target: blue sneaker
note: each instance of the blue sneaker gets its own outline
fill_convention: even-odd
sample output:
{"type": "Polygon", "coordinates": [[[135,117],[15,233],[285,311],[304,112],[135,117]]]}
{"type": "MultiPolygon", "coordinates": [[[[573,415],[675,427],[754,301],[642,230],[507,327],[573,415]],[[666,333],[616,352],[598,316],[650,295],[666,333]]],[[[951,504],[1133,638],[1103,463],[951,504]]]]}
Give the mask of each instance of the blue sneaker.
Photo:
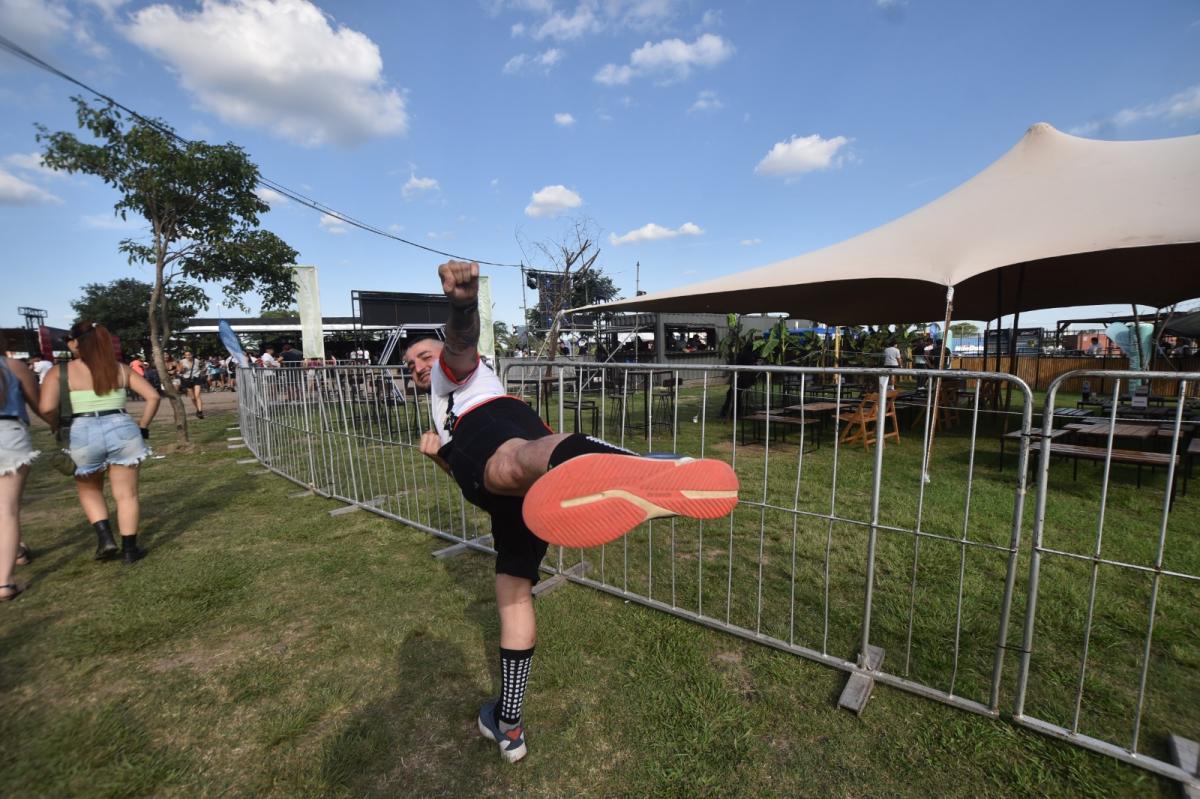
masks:
{"type": "Polygon", "coordinates": [[[523,727],[514,728],[506,733],[501,731],[498,723],[496,707],[499,700],[494,700],[487,703],[481,708],[478,718],[478,727],[481,734],[490,740],[498,743],[501,756],[504,760],[510,763],[518,761],[526,755],[527,749],[523,733],[523,727]]]}

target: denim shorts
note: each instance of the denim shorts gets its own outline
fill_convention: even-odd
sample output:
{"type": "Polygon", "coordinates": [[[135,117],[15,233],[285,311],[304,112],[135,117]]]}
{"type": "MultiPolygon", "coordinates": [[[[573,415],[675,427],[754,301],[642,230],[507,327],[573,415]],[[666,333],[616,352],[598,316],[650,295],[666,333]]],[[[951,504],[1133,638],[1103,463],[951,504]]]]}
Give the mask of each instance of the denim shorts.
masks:
{"type": "Polygon", "coordinates": [[[75,474],[79,476],[91,474],[104,469],[110,465],[135,466],[151,454],[134,420],[125,413],[94,417],[79,417],[72,421],[70,436],[70,455],[76,466],[75,474]]]}
{"type": "Polygon", "coordinates": [[[30,434],[27,426],[21,421],[8,419],[0,420],[0,476],[14,474],[20,468],[31,463],[40,454],[33,449],[30,434]]]}

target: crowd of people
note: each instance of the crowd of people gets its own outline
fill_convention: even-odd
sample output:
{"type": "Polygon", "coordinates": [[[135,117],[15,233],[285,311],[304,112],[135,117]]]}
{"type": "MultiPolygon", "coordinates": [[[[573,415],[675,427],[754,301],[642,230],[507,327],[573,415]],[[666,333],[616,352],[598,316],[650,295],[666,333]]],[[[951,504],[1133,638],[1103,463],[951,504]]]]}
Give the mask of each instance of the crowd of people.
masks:
{"type": "Polygon", "coordinates": [[[159,392],[142,373],[115,357],[112,337],[102,324],[87,321],[74,324],[66,340],[72,358],[54,366],[38,356],[27,362],[0,356],[0,601],[11,601],[25,590],[11,578],[14,567],[29,563],[35,554],[22,540],[20,529],[20,501],[29,468],[40,453],[34,450],[29,430],[30,411],[45,421],[59,435],[64,447],[62,470],[72,474],[81,509],[97,535],[96,560],[109,560],[119,555],[125,564],[133,564],[145,554],[137,542],[140,513],[138,484],[140,463],[149,457],[149,427],[160,405],[159,392]],[[116,506],[117,526],[115,537],[103,488],[107,479],[116,506]],[[137,421],[125,411],[130,394],[144,401],[137,421]]]}

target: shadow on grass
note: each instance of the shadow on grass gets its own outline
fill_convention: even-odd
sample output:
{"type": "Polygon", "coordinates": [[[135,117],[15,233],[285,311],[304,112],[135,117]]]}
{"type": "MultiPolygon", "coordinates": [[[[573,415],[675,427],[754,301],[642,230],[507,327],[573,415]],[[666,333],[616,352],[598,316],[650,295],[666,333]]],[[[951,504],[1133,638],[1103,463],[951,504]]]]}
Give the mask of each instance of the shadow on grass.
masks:
{"type": "Polygon", "coordinates": [[[356,714],[332,743],[326,746],[319,779],[332,790],[342,789],[355,796],[466,796],[479,794],[491,778],[485,770],[468,767],[484,751],[493,756],[492,745],[477,733],[474,714],[486,698],[473,689],[461,647],[427,631],[415,631],[407,637],[398,656],[395,694],[368,706],[356,714]]]}

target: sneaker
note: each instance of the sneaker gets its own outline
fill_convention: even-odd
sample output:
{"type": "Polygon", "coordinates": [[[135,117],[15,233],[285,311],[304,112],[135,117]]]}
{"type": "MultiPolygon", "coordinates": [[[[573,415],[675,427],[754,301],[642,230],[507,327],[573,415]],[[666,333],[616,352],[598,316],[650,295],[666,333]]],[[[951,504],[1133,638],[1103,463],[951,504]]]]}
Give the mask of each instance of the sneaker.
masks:
{"type": "Polygon", "coordinates": [[[647,520],[673,516],[707,519],[719,518],[730,514],[736,506],[739,484],[736,474],[728,464],[720,460],[683,458],[668,459],[608,454],[588,454],[573,458],[550,470],[533,484],[523,502],[523,514],[526,525],[538,537],[550,543],[576,548],[597,546],[616,540],[647,520]]]}
{"type": "Polygon", "coordinates": [[[479,712],[478,720],[478,727],[480,732],[485,738],[498,743],[500,754],[505,761],[510,763],[518,761],[526,755],[527,751],[523,733],[523,726],[514,728],[506,733],[501,731],[497,718],[497,710],[498,700],[492,700],[484,705],[479,712]]]}

